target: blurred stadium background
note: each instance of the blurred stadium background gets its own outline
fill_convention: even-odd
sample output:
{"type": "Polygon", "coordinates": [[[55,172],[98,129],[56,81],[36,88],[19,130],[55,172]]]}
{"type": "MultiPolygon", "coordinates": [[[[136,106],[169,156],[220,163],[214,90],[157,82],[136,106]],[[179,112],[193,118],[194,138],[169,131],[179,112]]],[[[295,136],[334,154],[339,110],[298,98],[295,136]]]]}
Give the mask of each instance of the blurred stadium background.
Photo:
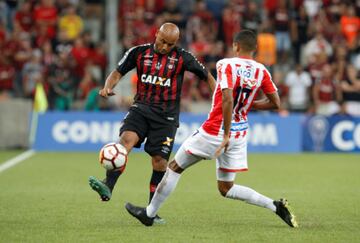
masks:
{"type": "MultiPolygon", "coordinates": [[[[147,242],[157,240],[167,242],[167,231],[179,226],[174,242],[244,241],[289,242],[359,242],[359,195],[360,146],[360,0],[148,0],[26,0],[1,0],[0,6],[0,165],[0,242],[41,241],[52,239],[57,242],[80,241],[79,231],[85,241],[140,241],[139,231],[147,242]],[[243,234],[225,234],[236,230],[237,221],[231,216],[236,213],[228,208],[239,207],[236,202],[225,203],[217,194],[214,185],[208,186],[215,178],[212,163],[200,165],[190,172],[164,212],[171,223],[163,229],[156,228],[157,238],[131,220],[115,200],[138,200],[140,205],[146,202],[147,184],[150,168],[146,155],[140,151],[131,155],[129,166],[118,188],[120,196],[108,205],[100,207],[93,194],[86,185],[87,176],[94,174],[100,176],[104,173],[97,163],[97,151],[106,143],[117,139],[120,122],[132,102],[137,80],[134,72],[130,72],[115,89],[117,95],[107,100],[99,98],[97,94],[107,75],[117,64],[124,52],[135,45],[152,42],[157,28],[166,21],[177,23],[181,30],[180,46],[191,51],[215,74],[216,60],[232,56],[231,45],[233,33],[242,29],[251,29],[258,34],[258,48],[255,59],[266,65],[279,89],[283,107],[277,112],[251,112],[250,117],[249,161],[251,172],[238,177],[239,182],[252,185],[270,196],[287,195],[295,205],[303,228],[301,233],[282,231],[281,222],[274,223],[258,210],[242,206],[240,227],[243,234]],[[33,151],[24,155],[30,157],[24,163],[6,171],[5,162],[29,149],[33,151]],[[188,214],[185,209],[197,204],[204,206],[204,211],[194,209],[188,214]],[[218,219],[221,211],[222,220],[219,227],[214,219],[218,219]],[[180,216],[171,209],[170,205],[180,212],[180,216]],[[204,192],[204,196],[197,195],[198,190],[204,192]],[[118,216],[109,212],[116,211],[118,216]],[[113,235],[118,229],[119,235],[113,235]]],[[[203,122],[210,107],[210,96],[207,85],[186,73],[183,87],[181,123],[175,143],[175,149],[203,122]]]]}

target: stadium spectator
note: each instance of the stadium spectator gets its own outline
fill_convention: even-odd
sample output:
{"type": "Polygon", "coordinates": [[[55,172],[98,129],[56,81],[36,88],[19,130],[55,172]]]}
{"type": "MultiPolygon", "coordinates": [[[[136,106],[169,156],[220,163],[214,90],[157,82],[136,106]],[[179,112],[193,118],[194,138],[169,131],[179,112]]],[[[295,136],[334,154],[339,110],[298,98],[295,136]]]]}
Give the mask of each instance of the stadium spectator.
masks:
{"type": "Polygon", "coordinates": [[[65,9],[65,14],[59,18],[59,29],[60,31],[64,31],[66,34],[66,40],[71,41],[72,41],[79,37],[83,30],[83,22],[82,18],[78,15],[76,13],[76,7],[71,5],[65,9]]]}
{"type": "Polygon", "coordinates": [[[32,6],[30,2],[29,1],[25,1],[20,4],[20,7],[18,11],[16,11],[14,20],[15,30],[19,32],[23,32],[21,31],[27,32],[31,32],[33,27],[33,19],[32,6]]]}
{"type": "Polygon", "coordinates": [[[324,53],[328,59],[333,53],[333,48],[329,42],[324,38],[323,34],[319,31],[314,38],[309,41],[306,45],[304,51],[304,55],[305,61],[307,64],[311,64],[315,62],[318,55],[323,55],[324,53]]]}
{"type": "Polygon", "coordinates": [[[32,98],[35,93],[35,88],[37,83],[44,83],[44,78],[45,70],[43,65],[41,61],[42,61],[42,54],[40,50],[38,49],[33,49],[31,57],[29,61],[25,63],[22,69],[22,81],[23,93],[26,98],[32,98]]]}
{"type": "Polygon", "coordinates": [[[360,117],[360,73],[356,70],[354,66],[350,65],[348,65],[347,70],[346,79],[342,79],[340,83],[341,91],[342,89],[343,103],[343,108],[345,113],[349,115],[356,116],[360,117]]]}
{"type": "Polygon", "coordinates": [[[199,35],[201,35],[200,39],[204,39],[209,42],[215,41],[218,33],[218,24],[212,13],[208,10],[206,6],[205,1],[197,1],[194,10],[191,14],[187,19],[186,30],[185,35],[186,33],[186,42],[189,46],[193,44],[199,39],[199,35]]]}
{"type": "Polygon", "coordinates": [[[313,19],[318,13],[322,6],[322,0],[304,0],[303,3],[303,4],[310,19],[313,19]]]}
{"type": "Polygon", "coordinates": [[[179,7],[179,2],[175,0],[167,0],[163,10],[162,13],[162,17],[164,22],[170,22],[174,23],[180,27],[181,28],[185,27],[185,21],[184,17],[181,13],[181,11],[179,7]]]}
{"type": "Polygon", "coordinates": [[[48,38],[52,39],[55,38],[56,34],[56,28],[58,15],[58,11],[54,3],[54,0],[41,0],[39,4],[35,6],[33,16],[35,22],[36,32],[38,32],[44,28],[48,38]]]}
{"type": "Polygon", "coordinates": [[[89,60],[90,60],[92,52],[90,48],[84,43],[84,39],[82,37],[78,37],[75,41],[73,46],[71,50],[71,56],[74,58],[76,65],[74,73],[77,76],[75,77],[77,84],[81,78],[84,74],[85,67],[89,60]]]}
{"type": "Polygon", "coordinates": [[[53,65],[50,66],[48,74],[49,77],[48,80],[50,86],[49,91],[49,104],[52,109],[57,110],[68,110],[72,107],[73,99],[76,91],[75,86],[74,73],[72,72],[74,65],[72,58],[69,58],[69,52],[65,51],[61,51],[58,55],[53,65]]]}
{"type": "Polygon", "coordinates": [[[356,16],[355,9],[352,5],[351,5],[347,7],[346,11],[340,20],[341,26],[342,31],[347,41],[348,46],[349,48],[353,48],[356,44],[356,38],[360,31],[360,17],[356,16]]]}
{"type": "Polygon", "coordinates": [[[257,46],[256,59],[257,61],[262,63],[268,68],[270,72],[272,72],[272,68],[274,64],[276,64],[277,59],[276,44],[276,38],[272,31],[272,28],[269,21],[267,21],[263,23],[263,24],[260,31],[257,36],[257,46]]]}
{"type": "Polygon", "coordinates": [[[281,64],[285,64],[288,57],[291,46],[290,33],[290,12],[287,6],[287,1],[285,0],[278,0],[277,3],[277,8],[276,8],[274,13],[271,17],[274,23],[274,28],[276,40],[276,47],[278,54],[279,58],[278,60],[281,64]]]}
{"type": "MultiPolygon", "coordinates": [[[[104,30],[103,26],[104,20],[104,7],[105,1],[103,0],[85,0],[84,9],[84,29],[90,31],[92,41],[96,42],[100,41],[104,34],[104,30]]],[[[121,3],[126,1],[120,1],[121,3]]]]}
{"type": "Polygon", "coordinates": [[[56,56],[54,52],[53,51],[52,46],[50,41],[48,41],[44,43],[41,48],[43,59],[42,57],[42,62],[44,65],[46,75],[48,72],[48,68],[55,62],[56,56]]]}
{"type": "Polygon", "coordinates": [[[309,17],[308,17],[304,7],[301,4],[298,11],[295,11],[293,18],[291,20],[291,37],[292,43],[294,50],[293,49],[294,59],[295,63],[300,63],[304,64],[305,63],[302,56],[300,55],[303,53],[303,49],[307,42],[308,42],[309,28],[309,17]]]}
{"type": "Polygon", "coordinates": [[[261,18],[259,8],[257,3],[252,1],[249,1],[247,4],[247,9],[243,16],[242,21],[242,29],[246,29],[251,30],[255,33],[257,33],[260,27],[262,21],[261,18]]]}
{"type": "Polygon", "coordinates": [[[336,114],[340,112],[340,108],[339,104],[342,99],[341,89],[338,82],[334,77],[334,74],[331,65],[327,64],[323,66],[322,74],[321,78],[317,79],[315,82],[312,93],[313,93],[314,105],[314,109],[316,113],[321,115],[330,116],[336,114]]]}
{"type": "Polygon", "coordinates": [[[11,63],[8,57],[1,55],[0,58],[0,93],[4,93],[5,92],[9,94],[10,96],[13,92],[13,89],[15,77],[15,69],[11,63]]]}
{"type": "Polygon", "coordinates": [[[241,14],[236,7],[236,5],[233,1],[229,1],[229,2],[224,8],[222,14],[222,29],[223,33],[222,33],[224,41],[225,41],[225,45],[231,45],[231,44],[233,40],[233,33],[240,31],[241,25],[241,14]]]}
{"type": "Polygon", "coordinates": [[[312,82],[311,78],[309,73],[303,70],[302,64],[297,64],[295,70],[289,72],[286,77],[285,82],[289,89],[288,98],[288,103],[290,111],[300,112],[304,112],[308,110],[309,104],[309,93],[312,82]]]}

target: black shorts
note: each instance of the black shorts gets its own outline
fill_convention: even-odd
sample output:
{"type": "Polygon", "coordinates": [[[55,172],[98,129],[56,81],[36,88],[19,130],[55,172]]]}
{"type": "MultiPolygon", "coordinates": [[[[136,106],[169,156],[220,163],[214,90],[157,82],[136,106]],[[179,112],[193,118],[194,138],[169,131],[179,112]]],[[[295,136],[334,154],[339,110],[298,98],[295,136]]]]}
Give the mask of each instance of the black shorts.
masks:
{"type": "Polygon", "coordinates": [[[120,136],[125,131],[131,131],[136,132],[139,137],[139,142],[134,146],[139,148],[146,138],[145,146],[145,150],[150,156],[159,155],[163,158],[167,160],[169,159],[172,150],[176,132],[178,127],[177,123],[177,119],[170,115],[170,121],[166,115],[154,111],[147,106],[140,104],[136,104],[131,107],[128,112],[123,121],[123,123],[120,129],[120,136]]]}

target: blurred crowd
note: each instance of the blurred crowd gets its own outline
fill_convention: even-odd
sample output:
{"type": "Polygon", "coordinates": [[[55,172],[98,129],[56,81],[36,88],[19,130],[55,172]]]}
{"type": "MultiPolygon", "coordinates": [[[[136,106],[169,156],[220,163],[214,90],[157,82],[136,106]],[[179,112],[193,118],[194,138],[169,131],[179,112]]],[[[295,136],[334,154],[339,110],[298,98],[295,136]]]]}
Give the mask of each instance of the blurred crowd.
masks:
{"type": "MultiPolygon", "coordinates": [[[[293,112],[307,112],[325,115],[340,114],[360,115],[360,0],[259,0],[255,1],[235,0],[124,0],[118,2],[118,30],[121,49],[125,51],[135,45],[152,42],[157,28],[163,23],[169,21],[177,24],[181,30],[181,38],[179,45],[189,50],[216,75],[215,65],[217,60],[232,56],[232,35],[242,29],[251,29],[258,34],[258,49],[255,58],[269,69],[278,88],[282,103],[282,113],[293,112]]],[[[109,48],[105,43],[104,25],[106,24],[105,1],[85,0],[57,0],[23,1],[9,0],[0,2],[0,100],[14,97],[33,98],[36,83],[40,82],[44,84],[51,110],[83,109],[87,110],[126,109],[130,102],[120,102],[110,103],[96,95],[99,89],[103,85],[107,70],[107,52],[109,48]]],[[[187,73],[184,81],[182,110],[188,111],[195,103],[210,102],[211,97],[206,83],[200,82],[193,74],[187,73]]],[[[136,76],[132,75],[130,85],[136,84],[136,76]]]]}

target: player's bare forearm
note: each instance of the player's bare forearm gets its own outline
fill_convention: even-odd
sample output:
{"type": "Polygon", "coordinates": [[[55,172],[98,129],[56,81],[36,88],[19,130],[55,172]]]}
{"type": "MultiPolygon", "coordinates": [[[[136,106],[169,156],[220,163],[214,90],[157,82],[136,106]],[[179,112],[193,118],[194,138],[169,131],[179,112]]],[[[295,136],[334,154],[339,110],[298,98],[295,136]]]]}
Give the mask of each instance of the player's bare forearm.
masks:
{"type": "Polygon", "coordinates": [[[230,136],[230,132],[232,116],[233,102],[232,93],[232,89],[223,89],[222,92],[222,107],[223,121],[224,131],[223,140],[219,147],[216,149],[215,153],[215,157],[218,157],[223,151],[227,152],[226,151],[229,145],[230,136]]]}
{"type": "Polygon", "coordinates": [[[232,93],[232,89],[224,89],[222,92],[222,108],[223,118],[224,132],[224,136],[229,136],[230,132],[231,122],[232,118],[233,100],[232,93]]]}
{"type": "Polygon", "coordinates": [[[252,108],[258,110],[276,110],[280,108],[280,99],[278,93],[276,92],[277,93],[267,94],[266,95],[267,98],[260,100],[254,101],[252,105],[252,108]]]}
{"type": "Polygon", "coordinates": [[[216,84],[216,80],[215,79],[209,71],[208,73],[208,77],[207,81],[210,89],[212,93],[214,92],[216,84]]]}
{"type": "Polygon", "coordinates": [[[99,95],[106,97],[114,95],[113,89],[119,81],[120,80],[122,76],[117,70],[113,70],[108,76],[105,82],[104,88],[99,91],[99,95]]]}

